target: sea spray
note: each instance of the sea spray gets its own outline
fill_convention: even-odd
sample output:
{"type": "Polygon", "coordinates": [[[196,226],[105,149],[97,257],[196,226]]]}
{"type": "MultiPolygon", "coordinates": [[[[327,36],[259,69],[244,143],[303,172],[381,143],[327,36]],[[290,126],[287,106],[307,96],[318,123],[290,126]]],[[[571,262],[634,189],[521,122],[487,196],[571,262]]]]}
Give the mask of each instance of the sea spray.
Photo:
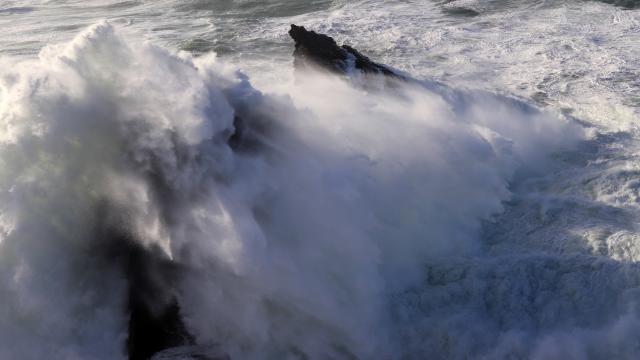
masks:
{"type": "Polygon", "coordinates": [[[456,97],[416,85],[371,94],[339,78],[318,74],[303,75],[296,84],[282,84],[283,95],[264,94],[253,88],[244,75],[210,55],[195,59],[129,38],[104,21],[79,34],[70,44],[46,47],[37,61],[15,62],[1,70],[0,127],[0,293],[7,305],[0,313],[0,357],[30,359],[47,357],[111,359],[124,358],[131,314],[129,295],[135,282],[121,261],[111,261],[103,243],[124,241],[155,255],[144,278],[153,290],[145,304],[176,301],[186,331],[196,344],[214,346],[235,358],[394,358],[403,345],[395,338],[389,308],[391,295],[420,282],[425,262],[481,255],[480,224],[502,210],[502,202],[510,198],[509,181],[518,170],[542,171],[548,164],[549,155],[570,148],[583,136],[581,130],[558,115],[545,114],[510,99],[452,90],[456,97]]]}

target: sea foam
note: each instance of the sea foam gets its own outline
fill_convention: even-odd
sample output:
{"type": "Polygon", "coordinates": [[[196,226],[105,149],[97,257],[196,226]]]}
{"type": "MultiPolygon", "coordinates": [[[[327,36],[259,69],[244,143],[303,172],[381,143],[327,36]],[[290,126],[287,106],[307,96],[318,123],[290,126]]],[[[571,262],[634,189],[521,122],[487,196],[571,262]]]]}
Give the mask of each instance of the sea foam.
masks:
{"type": "MultiPolygon", "coordinates": [[[[482,257],[481,225],[503,210],[503,202],[511,199],[509,184],[516,176],[535,175],[553,168],[553,154],[573,148],[584,136],[581,128],[557,114],[543,113],[517,100],[487,94],[408,84],[389,91],[368,92],[344,79],[323,74],[300,74],[295,83],[280,85],[281,94],[261,93],[240,71],[210,55],[197,58],[136,41],[104,21],[79,34],[70,44],[45,47],[36,61],[5,60],[0,75],[0,293],[5,304],[0,311],[0,358],[123,359],[129,313],[126,300],[132,281],[126,272],[104,254],[114,232],[179,268],[176,281],[167,281],[161,271],[146,278],[176,298],[187,330],[200,345],[214,345],[235,358],[286,358],[299,355],[314,359],[339,358],[396,358],[406,345],[395,335],[399,320],[391,311],[401,304],[422,325],[419,312],[394,297],[424,281],[425,265],[482,257]],[[241,127],[253,146],[233,146],[241,127]]],[[[438,343],[429,351],[413,343],[407,347],[446,355],[447,348],[438,343]]],[[[475,289],[491,283],[462,283],[475,289]]],[[[473,355],[473,346],[459,351],[473,355]]],[[[404,340],[423,341],[419,335],[404,340]]]]}

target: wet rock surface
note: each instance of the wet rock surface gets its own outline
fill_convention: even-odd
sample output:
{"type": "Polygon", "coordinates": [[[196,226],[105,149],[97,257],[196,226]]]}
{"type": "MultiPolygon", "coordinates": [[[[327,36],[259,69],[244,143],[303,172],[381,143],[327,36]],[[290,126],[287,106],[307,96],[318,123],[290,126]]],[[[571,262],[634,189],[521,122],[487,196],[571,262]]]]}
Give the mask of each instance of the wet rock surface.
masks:
{"type": "Polygon", "coordinates": [[[354,48],[350,46],[346,45],[339,46],[334,39],[326,35],[307,30],[305,27],[292,24],[289,34],[295,42],[294,59],[294,65],[296,69],[301,69],[309,67],[318,67],[331,72],[339,74],[347,74],[354,70],[369,74],[378,74],[393,77],[401,77],[386,66],[374,62],[354,48]]]}

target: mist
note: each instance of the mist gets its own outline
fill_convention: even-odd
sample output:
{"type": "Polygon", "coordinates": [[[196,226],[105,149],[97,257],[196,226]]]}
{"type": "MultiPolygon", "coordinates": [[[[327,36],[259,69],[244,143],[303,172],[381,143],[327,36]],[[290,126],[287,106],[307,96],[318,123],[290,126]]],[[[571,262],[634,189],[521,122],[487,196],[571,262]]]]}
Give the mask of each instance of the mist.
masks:
{"type": "MultiPolygon", "coordinates": [[[[636,349],[631,336],[639,327],[630,288],[638,286],[636,266],[585,256],[567,257],[510,252],[491,257],[482,226],[495,221],[513,198],[515,183],[561,168],[560,156],[589,140],[589,130],[561,113],[544,112],[520,99],[426,82],[399,83],[388,88],[379,77],[337,76],[319,72],[296,73],[296,79],[265,90],[256,89],[243,71],[211,54],[197,57],[137,41],[122,29],[103,21],[80,33],[71,43],[44,47],[37,60],[2,59],[0,78],[0,294],[5,304],[0,310],[0,358],[124,359],[131,355],[136,320],[149,326],[180,328],[180,339],[166,338],[164,346],[194,346],[210,356],[228,355],[232,359],[331,358],[451,358],[520,356],[541,359],[629,354],[636,349]]],[[[153,353],[153,345],[138,345],[142,354],[153,353]]]]}

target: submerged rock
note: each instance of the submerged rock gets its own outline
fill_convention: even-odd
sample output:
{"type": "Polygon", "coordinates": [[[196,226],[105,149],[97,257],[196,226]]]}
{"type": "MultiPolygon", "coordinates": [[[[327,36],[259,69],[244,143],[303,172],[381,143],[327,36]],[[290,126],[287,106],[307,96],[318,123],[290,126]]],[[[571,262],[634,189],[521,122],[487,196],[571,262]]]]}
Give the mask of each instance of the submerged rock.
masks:
{"type": "Polygon", "coordinates": [[[401,76],[386,66],[374,62],[364,55],[355,49],[347,45],[339,46],[334,39],[326,35],[307,30],[303,26],[299,26],[292,24],[289,34],[295,42],[294,61],[294,65],[296,69],[311,67],[318,67],[339,74],[347,74],[354,70],[358,70],[364,73],[375,74],[400,78],[401,76]]]}

